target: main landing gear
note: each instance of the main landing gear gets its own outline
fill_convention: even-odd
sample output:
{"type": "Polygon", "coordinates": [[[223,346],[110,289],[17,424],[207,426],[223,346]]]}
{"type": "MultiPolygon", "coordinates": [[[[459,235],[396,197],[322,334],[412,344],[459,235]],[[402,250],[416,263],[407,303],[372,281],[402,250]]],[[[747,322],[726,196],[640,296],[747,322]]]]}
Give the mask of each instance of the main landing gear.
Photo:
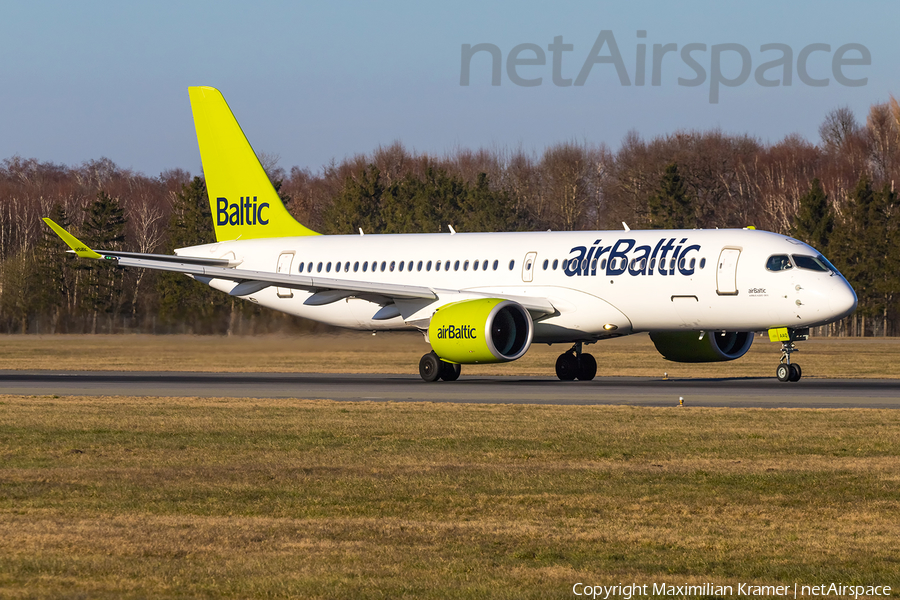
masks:
{"type": "Polygon", "coordinates": [[[793,330],[787,329],[787,340],[783,337],[779,340],[782,344],[782,354],[779,365],[776,370],[776,376],[779,381],[784,382],[796,382],[800,380],[802,376],[802,370],[799,364],[791,362],[791,353],[800,351],[794,344],[794,340],[804,340],[808,339],[808,329],[798,330],[793,330]]]}
{"type": "Polygon", "coordinates": [[[584,381],[590,381],[595,377],[597,370],[597,365],[596,361],[592,355],[582,352],[582,342],[576,342],[571,349],[559,356],[556,362],[556,373],[559,379],[565,381],[570,381],[576,379],[584,381]]]}
{"type": "Polygon", "coordinates": [[[420,360],[419,367],[420,375],[425,382],[433,382],[439,379],[446,381],[454,381],[459,378],[461,371],[461,365],[442,361],[433,351],[423,356],[420,360]]]}

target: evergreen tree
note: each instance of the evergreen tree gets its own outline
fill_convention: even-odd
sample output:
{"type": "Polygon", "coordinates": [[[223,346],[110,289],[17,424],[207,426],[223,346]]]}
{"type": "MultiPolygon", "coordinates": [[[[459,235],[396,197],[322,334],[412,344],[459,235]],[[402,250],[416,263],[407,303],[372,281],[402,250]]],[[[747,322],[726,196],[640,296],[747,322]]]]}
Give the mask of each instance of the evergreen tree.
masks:
{"type": "Polygon", "coordinates": [[[833,230],[835,217],[819,179],[815,178],[811,183],[809,191],[800,198],[798,212],[794,219],[790,232],[792,236],[813,246],[821,252],[826,253],[833,230]]]}
{"type": "Polygon", "coordinates": [[[390,185],[385,186],[376,167],[370,164],[360,175],[347,178],[340,193],[326,214],[326,233],[355,233],[360,226],[366,233],[432,233],[448,230],[448,224],[461,231],[504,231],[527,227],[528,223],[517,221],[513,202],[507,193],[490,189],[487,175],[481,172],[474,186],[440,168],[428,167],[421,177],[410,172],[390,185]]]}
{"type": "Polygon", "coordinates": [[[879,268],[878,247],[882,242],[878,239],[878,202],[867,174],[863,174],[848,199],[839,225],[834,232],[830,249],[835,265],[853,286],[859,301],[857,312],[865,317],[873,314],[874,279],[879,268]]]}
{"type": "MultiPolygon", "coordinates": [[[[92,261],[83,261],[81,266],[83,275],[83,305],[92,313],[91,333],[97,333],[97,317],[102,314],[111,317],[119,313],[125,302],[124,283],[124,271],[104,261],[92,261]]],[[[121,250],[125,239],[125,230],[126,222],[123,209],[118,200],[101,191],[87,210],[88,214],[84,224],[83,238],[89,247],[101,250],[121,250]]]]}
{"type": "MultiPolygon", "coordinates": [[[[71,295],[72,277],[71,267],[76,259],[73,255],[67,252],[68,246],[48,227],[42,227],[41,235],[36,247],[35,266],[33,273],[39,291],[36,298],[39,310],[43,315],[49,315],[51,322],[51,330],[55,332],[71,295]]],[[[65,208],[56,202],[51,209],[49,218],[58,224],[64,229],[69,230],[71,225],[65,208]]]]}
{"type": "Polygon", "coordinates": [[[466,186],[460,179],[450,176],[445,170],[428,167],[422,180],[410,173],[385,191],[384,210],[386,219],[385,233],[434,233],[447,230],[447,224],[459,226],[461,220],[460,201],[466,193],[466,186]]]}
{"type": "Polygon", "coordinates": [[[673,229],[692,228],[697,226],[697,220],[692,200],[686,190],[683,180],[679,174],[676,163],[669,163],[660,181],[658,191],[648,198],[648,205],[651,229],[673,229]]]}
{"type": "Polygon", "coordinates": [[[462,214],[462,221],[458,224],[466,231],[509,231],[530,229],[530,220],[517,218],[514,204],[508,193],[504,191],[492,191],[489,186],[488,176],[484,173],[480,173],[474,187],[469,186],[461,204],[462,214]]]}
{"type": "MultiPolygon", "coordinates": [[[[189,324],[192,328],[223,331],[231,303],[227,295],[221,293],[180,273],[160,272],[157,281],[157,290],[160,300],[159,313],[162,320],[170,324],[189,324]]],[[[205,182],[200,177],[195,177],[189,184],[184,184],[180,192],[175,195],[172,214],[167,233],[166,253],[172,253],[178,248],[212,243],[216,241],[205,182]]]]}
{"type": "Polygon", "coordinates": [[[367,233],[383,233],[385,228],[384,216],[382,210],[384,188],[379,169],[373,165],[369,165],[357,176],[347,177],[339,194],[325,214],[325,233],[334,234],[347,234],[356,233],[360,227],[367,233]]]}
{"type": "Polygon", "coordinates": [[[21,333],[29,333],[29,323],[38,310],[39,282],[33,275],[36,261],[33,255],[23,251],[4,260],[0,272],[0,289],[4,290],[0,298],[0,314],[9,330],[21,333]]]}
{"type": "Polygon", "coordinates": [[[900,299],[900,238],[900,220],[897,215],[900,210],[897,193],[886,183],[880,192],[875,193],[872,209],[869,234],[872,256],[871,262],[872,288],[872,300],[871,313],[873,317],[882,317],[882,335],[889,335],[889,323],[891,315],[895,315],[898,308],[897,304],[900,299]]]}

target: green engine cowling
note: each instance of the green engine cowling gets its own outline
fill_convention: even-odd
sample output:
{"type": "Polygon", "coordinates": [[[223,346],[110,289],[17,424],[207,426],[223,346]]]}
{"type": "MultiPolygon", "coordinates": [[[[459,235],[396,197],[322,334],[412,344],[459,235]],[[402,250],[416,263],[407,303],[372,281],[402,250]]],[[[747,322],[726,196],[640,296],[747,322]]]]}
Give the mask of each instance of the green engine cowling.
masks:
{"type": "Polygon", "coordinates": [[[434,351],[442,360],[460,364],[493,363],[513,361],[523,356],[530,346],[533,336],[533,322],[527,310],[514,301],[492,298],[459,301],[442,306],[433,315],[428,328],[428,337],[434,351]]]}
{"type": "Polygon", "coordinates": [[[701,338],[701,331],[688,331],[686,332],[654,332],[649,335],[659,352],[665,359],[675,362],[695,363],[700,362],[717,362],[734,360],[744,355],[749,349],[753,340],[754,332],[706,332],[701,338]]]}

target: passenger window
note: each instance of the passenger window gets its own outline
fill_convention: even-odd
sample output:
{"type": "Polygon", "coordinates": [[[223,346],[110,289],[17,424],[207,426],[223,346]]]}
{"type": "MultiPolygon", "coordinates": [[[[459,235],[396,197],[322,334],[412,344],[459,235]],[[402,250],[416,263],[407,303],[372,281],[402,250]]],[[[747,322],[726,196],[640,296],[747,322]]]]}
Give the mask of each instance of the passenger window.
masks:
{"type": "Polygon", "coordinates": [[[412,271],[413,269],[413,267],[414,261],[408,261],[407,266],[407,271],[412,271]]]}
{"type": "Polygon", "coordinates": [[[435,269],[436,271],[440,271],[441,269],[441,261],[436,261],[435,264],[435,269]]]}
{"type": "Polygon", "coordinates": [[[510,260],[509,267],[509,269],[511,272],[514,268],[515,261],[514,260],[510,260]]]}
{"type": "Polygon", "coordinates": [[[549,260],[547,259],[546,258],[543,262],[543,270],[547,271],[549,264],[549,260]]]}
{"type": "Polygon", "coordinates": [[[419,260],[417,264],[417,271],[421,271],[423,267],[423,261],[419,260]]]}
{"type": "MultiPolygon", "coordinates": [[[[557,270],[558,266],[558,259],[554,259],[554,260],[552,264],[552,268],[553,270],[557,270]]],[[[596,258],[594,261],[594,265],[596,266],[596,258]]]]}
{"type": "Polygon", "coordinates": [[[326,272],[330,272],[331,271],[332,263],[329,261],[326,266],[326,272]]]}
{"type": "Polygon", "coordinates": [[[469,265],[469,261],[467,259],[464,263],[463,268],[464,271],[467,271],[469,265]]]}
{"type": "Polygon", "coordinates": [[[323,263],[321,262],[319,262],[317,266],[317,272],[321,272],[322,271],[323,263]]]}
{"type": "Polygon", "coordinates": [[[498,269],[499,261],[495,259],[493,263],[493,270],[495,270],[496,271],[498,269]]]}
{"type": "Polygon", "coordinates": [[[765,269],[776,272],[791,269],[792,265],[787,255],[775,255],[768,258],[765,269]]]}
{"type": "Polygon", "coordinates": [[[299,265],[299,272],[302,273],[303,273],[305,264],[301,262],[299,265]]]}
{"type": "Polygon", "coordinates": [[[702,269],[704,268],[706,263],[706,259],[705,258],[701,258],[699,266],[701,270],[702,269]]]}
{"type": "Polygon", "coordinates": [[[341,267],[341,262],[337,262],[336,264],[335,262],[335,272],[339,272],[341,267]]]}
{"type": "Polygon", "coordinates": [[[692,258],[690,262],[690,267],[689,265],[690,270],[693,270],[695,268],[696,260],[697,259],[692,258]]]}
{"type": "Polygon", "coordinates": [[[365,261],[363,264],[363,272],[367,272],[368,265],[368,261],[365,261]]]}
{"type": "Polygon", "coordinates": [[[602,259],[600,267],[601,270],[605,270],[606,268],[607,263],[607,259],[603,258],[605,259],[602,259]]]}
{"type": "Polygon", "coordinates": [[[426,271],[428,271],[430,272],[432,265],[432,261],[428,260],[426,264],[426,271]]]}
{"type": "Polygon", "coordinates": [[[358,272],[359,267],[359,263],[360,262],[356,261],[353,268],[354,272],[358,272]]]}
{"type": "Polygon", "coordinates": [[[401,273],[404,269],[404,261],[400,261],[399,264],[399,271],[401,271],[401,273]]]}
{"type": "Polygon", "coordinates": [[[459,260],[456,260],[454,264],[454,271],[458,271],[459,270],[460,262],[459,260]]]}
{"type": "Polygon", "coordinates": [[[451,262],[452,261],[448,260],[445,262],[444,269],[445,271],[449,271],[451,262]]]}
{"type": "Polygon", "coordinates": [[[307,267],[307,271],[310,272],[312,272],[313,268],[313,262],[309,262],[307,267]]]}
{"type": "Polygon", "coordinates": [[[393,272],[395,268],[396,262],[397,261],[391,261],[390,266],[390,271],[393,272]]]}
{"type": "Polygon", "coordinates": [[[473,270],[477,271],[479,267],[479,260],[478,262],[477,260],[473,262],[473,270]]]}
{"type": "Polygon", "coordinates": [[[380,269],[383,273],[386,269],[386,265],[387,265],[386,261],[382,261],[380,267],[380,269]]]}
{"type": "Polygon", "coordinates": [[[802,255],[791,255],[798,268],[808,270],[824,272],[828,272],[829,269],[815,257],[802,255]]]}
{"type": "Polygon", "coordinates": [[[345,272],[349,272],[350,267],[350,263],[348,260],[345,264],[344,269],[345,272]]]}

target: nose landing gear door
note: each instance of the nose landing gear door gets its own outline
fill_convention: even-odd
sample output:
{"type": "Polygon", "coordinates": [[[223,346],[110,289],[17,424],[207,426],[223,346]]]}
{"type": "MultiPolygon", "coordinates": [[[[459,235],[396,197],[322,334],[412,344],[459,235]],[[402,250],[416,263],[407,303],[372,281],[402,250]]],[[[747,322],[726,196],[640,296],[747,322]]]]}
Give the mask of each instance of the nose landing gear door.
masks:
{"type": "MultiPolygon", "coordinates": [[[[289,274],[291,269],[292,261],[294,257],[294,252],[284,252],[279,255],[277,264],[276,273],[283,274],[289,274]]],[[[293,294],[292,289],[279,287],[277,289],[277,296],[281,298],[292,298],[293,294]]]]}
{"type": "Polygon", "coordinates": [[[523,262],[522,278],[523,282],[533,282],[533,275],[537,252],[530,252],[527,253],[523,262]]]}
{"type": "Polygon", "coordinates": [[[738,295],[738,290],[736,280],[737,270],[737,266],[741,250],[738,248],[723,248],[718,259],[716,280],[717,282],[717,295],[738,295]]]}

